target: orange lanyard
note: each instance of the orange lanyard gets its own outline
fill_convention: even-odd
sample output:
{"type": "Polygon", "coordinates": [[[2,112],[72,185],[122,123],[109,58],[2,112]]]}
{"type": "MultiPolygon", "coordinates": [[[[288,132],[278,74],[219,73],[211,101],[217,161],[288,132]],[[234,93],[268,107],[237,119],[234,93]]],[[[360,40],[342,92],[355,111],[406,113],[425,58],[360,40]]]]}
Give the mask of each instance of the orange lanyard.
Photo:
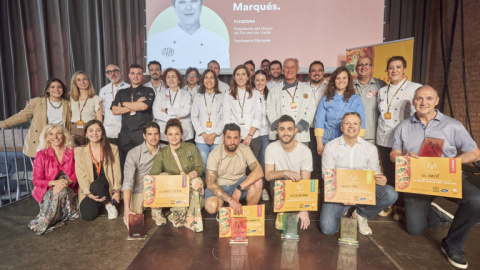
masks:
{"type": "Polygon", "coordinates": [[[100,148],[100,161],[98,162],[94,157],[92,149],[90,143],[89,145],[90,153],[94,164],[97,170],[97,178],[98,176],[99,178],[102,165],[102,161],[103,153],[102,148],[100,148]]]}

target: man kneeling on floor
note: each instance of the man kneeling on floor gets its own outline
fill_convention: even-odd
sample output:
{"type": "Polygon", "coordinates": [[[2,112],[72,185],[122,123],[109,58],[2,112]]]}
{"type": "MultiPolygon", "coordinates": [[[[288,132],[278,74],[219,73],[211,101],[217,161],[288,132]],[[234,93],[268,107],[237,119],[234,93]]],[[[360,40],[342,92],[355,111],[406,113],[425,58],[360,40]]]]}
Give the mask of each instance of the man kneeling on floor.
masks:
{"type": "MultiPolygon", "coordinates": [[[[480,161],[480,150],[461,122],[447,116],[434,109],[439,101],[438,92],[428,85],[416,89],[412,103],[415,108],[416,113],[398,125],[394,132],[394,141],[390,157],[393,163],[398,155],[403,155],[417,158],[424,141],[427,137],[444,141],[441,157],[461,159],[462,164],[480,161]],[[458,149],[462,154],[458,155],[458,149]]],[[[414,235],[422,235],[428,227],[440,225],[447,222],[452,223],[446,238],[442,239],[441,248],[442,252],[447,256],[449,263],[458,268],[465,269],[469,266],[464,256],[463,246],[471,230],[480,220],[480,189],[468,182],[463,175],[462,184],[462,199],[450,199],[460,204],[454,217],[433,202],[434,196],[409,193],[405,193],[406,225],[408,233],[414,235]]]]}
{"type": "MultiPolygon", "coordinates": [[[[374,179],[376,183],[376,205],[357,206],[351,217],[357,218],[359,232],[364,235],[371,235],[372,231],[368,225],[368,220],[376,215],[381,211],[394,203],[397,199],[398,195],[395,191],[394,187],[386,185],[387,179],[381,172],[379,161],[377,148],[372,144],[366,141],[358,136],[361,128],[361,119],[359,114],[355,112],[347,112],[343,117],[341,125],[341,129],[343,135],[327,143],[322,154],[322,171],[329,169],[339,169],[372,170],[376,172],[374,179]]],[[[346,214],[353,203],[345,203],[347,204],[324,202],[322,206],[319,225],[321,230],[324,234],[331,235],[339,231],[340,218],[346,214]]]]}
{"type": "Polygon", "coordinates": [[[213,214],[218,212],[226,201],[233,210],[235,214],[242,214],[242,206],[239,201],[246,197],[247,205],[255,205],[259,202],[262,191],[262,182],[263,172],[261,167],[250,148],[244,144],[240,144],[240,127],[233,123],[225,125],[223,132],[223,143],[219,144],[210,154],[208,158],[207,165],[206,183],[207,187],[205,191],[205,209],[208,213],[213,214]],[[247,177],[246,173],[247,165],[251,172],[247,177]]]}
{"type": "MultiPolygon", "coordinates": [[[[305,179],[310,179],[311,173],[313,170],[312,154],[309,148],[295,139],[295,135],[297,134],[294,119],[288,115],[284,115],[279,118],[277,130],[279,140],[272,143],[267,146],[265,156],[265,173],[267,181],[284,180],[292,180],[296,182],[305,179]]],[[[309,215],[307,211],[300,211],[297,217],[301,220],[300,227],[302,229],[307,229],[310,223],[309,215]]],[[[275,225],[277,229],[283,229],[283,221],[281,217],[284,213],[278,213],[275,225]]],[[[274,194],[273,189],[271,194],[274,194]]]]}

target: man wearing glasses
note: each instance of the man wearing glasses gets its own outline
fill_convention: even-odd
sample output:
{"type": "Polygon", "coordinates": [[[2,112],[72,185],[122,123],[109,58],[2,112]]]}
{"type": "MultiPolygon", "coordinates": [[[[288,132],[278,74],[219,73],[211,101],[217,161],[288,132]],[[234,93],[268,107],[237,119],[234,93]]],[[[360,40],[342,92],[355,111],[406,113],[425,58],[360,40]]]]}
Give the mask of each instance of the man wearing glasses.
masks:
{"type": "Polygon", "coordinates": [[[121,115],[114,116],[110,108],[112,103],[118,91],[121,89],[130,87],[130,84],[123,82],[122,77],[122,73],[119,67],[113,64],[109,64],[106,68],[105,73],[110,82],[110,83],[106,85],[100,90],[99,95],[103,100],[102,104],[103,106],[104,121],[103,122],[108,140],[111,143],[118,145],[118,134],[121,129],[121,122],[122,118],[121,115]]]}
{"type": "Polygon", "coordinates": [[[365,140],[375,145],[375,139],[377,127],[378,113],[377,94],[378,90],[386,85],[384,81],[377,79],[373,77],[373,63],[372,58],[367,56],[363,56],[357,61],[356,70],[358,76],[353,82],[356,93],[361,96],[365,109],[365,113],[366,121],[365,119],[366,131],[365,140]]]}

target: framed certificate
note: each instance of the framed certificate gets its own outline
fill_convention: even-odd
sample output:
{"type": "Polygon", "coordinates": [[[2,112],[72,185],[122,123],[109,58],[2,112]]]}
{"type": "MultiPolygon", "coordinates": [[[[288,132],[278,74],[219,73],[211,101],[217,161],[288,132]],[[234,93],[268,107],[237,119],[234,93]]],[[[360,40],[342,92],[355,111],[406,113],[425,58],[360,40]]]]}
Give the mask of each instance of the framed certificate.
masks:
{"type": "Polygon", "coordinates": [[[399,192],[403,192],[437,196],[457,198],[462,198],[462,170],[461,159],[457,158],[425,157],[413,158],[402,156],[397,156],[395,166],[395,190],[399,192]]]}
{"type": "Polygon", "coordinates": [[[242,206],[243,212],[241,215],[235,215],[233,211],[230,207],[224,207],[220,209],[219,214],[219,237],[232,237],[232,226],[233,218],[242,217],[246,217],[246,232],[247,236],[265,236],[265,205],[249,205],[247,206],[242,206]]]}
{"type": "Polygon", "coordinates": [[[376,184],[374,179],[375,171],[367,170],[337,169],[328,169],[324,171],[324,182],[325,202],[347,203],[351,203],[367,205],[376,205],[376,184]]]}
{"type": "Polygon", "coordinates": [[[184,175],[148,175],[144,177],[144,207],[189,207],[189,202],[190,180],[188,176],[184,175]]]}
{"type": "Polygon", "coordinates": [[[276,180],[274,188],[274,212],[308,211],[317,211],[318,207],[318,179],[307,179],[296,182],[289,180],[276,180]]]}

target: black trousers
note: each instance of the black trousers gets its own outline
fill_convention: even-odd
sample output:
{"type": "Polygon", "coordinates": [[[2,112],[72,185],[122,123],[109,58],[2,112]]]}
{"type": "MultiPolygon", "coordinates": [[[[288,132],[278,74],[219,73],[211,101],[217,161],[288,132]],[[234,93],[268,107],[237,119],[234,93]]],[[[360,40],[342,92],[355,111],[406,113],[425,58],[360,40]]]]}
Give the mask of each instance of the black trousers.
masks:
{"type": "Polygon", "coordinates": [[[97,218],[100,214],[101,208],[102,208],[111,201],[111,198],[109,190],[109,184],[105,176],[95,179],[90,186],[90,191],[92,195],[97,196],[101,198],[105,196],[106,200],[102,202],[98,202],[86,196],[82,201],[80,205],[80,210],[82,218],[87,221],[91,221],[97,218]]]}

